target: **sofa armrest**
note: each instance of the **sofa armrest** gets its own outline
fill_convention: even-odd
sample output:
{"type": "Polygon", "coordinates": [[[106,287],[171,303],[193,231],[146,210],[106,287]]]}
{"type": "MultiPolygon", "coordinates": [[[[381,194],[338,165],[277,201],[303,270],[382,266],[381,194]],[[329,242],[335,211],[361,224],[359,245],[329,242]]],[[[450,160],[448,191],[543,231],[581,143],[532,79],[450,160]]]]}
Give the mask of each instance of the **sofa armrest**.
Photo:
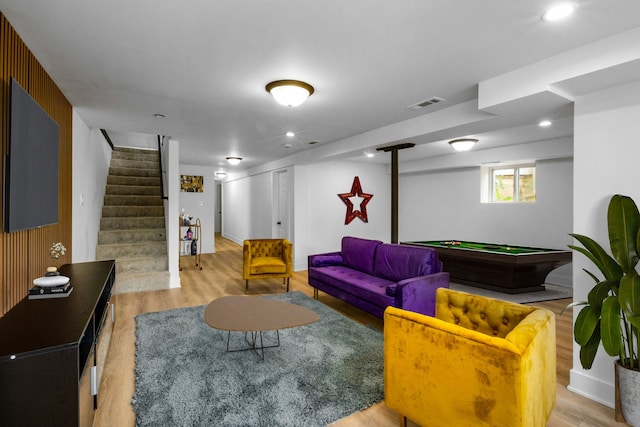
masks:
{"type": "Polygon", "coordinates": [[[342,265],[343,261],[341,252],[333,252],[311,255],[308,256],[308,267],[320,267],[332,265],[342,265]]]}
{"type": "Polygon", "coordinates": [[[397,283],[395,294],[395,306],[402,309],[431,316],[435,316],[436,298],[436,289],[443,287],[449,288],[449,272],[441,272],[437,273],[403,280],[397,283]]]}

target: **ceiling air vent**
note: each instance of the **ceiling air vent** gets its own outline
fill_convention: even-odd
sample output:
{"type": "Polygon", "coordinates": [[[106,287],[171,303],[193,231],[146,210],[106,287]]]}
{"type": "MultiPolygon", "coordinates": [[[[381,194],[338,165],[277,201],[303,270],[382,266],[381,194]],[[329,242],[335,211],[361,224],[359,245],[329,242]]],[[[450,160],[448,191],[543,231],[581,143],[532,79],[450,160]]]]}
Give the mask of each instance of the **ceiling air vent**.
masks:
{"type": "Polygon", "coordinates": [[[418,110],[429,106],[438,103],[447,101],[445,99],[438,97],[432,97],[430,98],[411,105],[410,105],[405,108],[412,110],[418,110]]]}

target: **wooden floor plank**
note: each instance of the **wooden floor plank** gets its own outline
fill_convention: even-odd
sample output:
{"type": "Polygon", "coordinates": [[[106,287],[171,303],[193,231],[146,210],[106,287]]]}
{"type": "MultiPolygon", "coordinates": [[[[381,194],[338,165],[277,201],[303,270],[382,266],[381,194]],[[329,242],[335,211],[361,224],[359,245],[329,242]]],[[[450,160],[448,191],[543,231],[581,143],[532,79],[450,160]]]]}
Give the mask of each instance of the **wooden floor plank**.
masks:
{"type": "MultiPolygon", "coordinates": [[[[218,297],[226,295],[243,295],[245,286],[242,277],[242,248],[232,241],[216,236],[216,253],[203,255],[201,262],[204,270],[199,270],[187,259],[182,259],[181,288],[168,290],[118,294],[116,304],[117,319],[104,372],[104,378],[99,391],[99,404],[93,427],[135,427],[135,416],[131,404],[135,383],[135,316],[142,313],[206,304],[218,297]]],[[[547,427],[570,427],[623,426],[627,424],[614,422],[614,410],[568,391],[569,371],[572,365],[572,313],[558,314],[571,300],[558,300],[534,304],[549,309],[556,313],[557,332],[557,397],[556,406],[547,427]]],[[[332,426],[349,427],[383,427],[399,425],[399,415],[386,407],[382,401],[371,407],[335,422],[332,426]]],[[[382,321],[321,292],[319,300],[358,322],[382,329],[382,321]]],[[[281,280],[251,280],[249,286],[249,294],[271,294],[285,292],[285,287],[281,280]]],[[[313,290],[307,283],[307,272],[295,272],[291,282],[291,290],[301,291],[312,298],[313,290]]]]}

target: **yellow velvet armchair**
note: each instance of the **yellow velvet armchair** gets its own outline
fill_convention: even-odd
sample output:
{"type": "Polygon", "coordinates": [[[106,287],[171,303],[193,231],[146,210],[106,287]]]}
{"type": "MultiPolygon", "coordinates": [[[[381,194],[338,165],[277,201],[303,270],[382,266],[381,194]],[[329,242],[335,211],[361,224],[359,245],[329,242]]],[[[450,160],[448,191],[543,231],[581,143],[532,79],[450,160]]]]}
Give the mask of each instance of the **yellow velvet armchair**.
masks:
{"type": "Polygon", "coordinates": [[[556,342],[554,314],[549,310],[487,298],[439,287],[436,298],[436,315],[432,317],[392,307],[386,309],[384,317],[384,385],[386,405],[400,414],[401,425],[406,423],[407,418],[425,427],[478,426],[509,427],[544,427],[555,405],[556,391],[556,342]]]}
{"type": "Polygon", "coordinates": [[[286,239],[254,239],[250,240],[245,240],[243,246],[243,278],[245,281],[245,294],[248,290],[249,279],[283,278],[288,293],[289,289],[289,280],[292,275],[292,244],[286,239]]]}

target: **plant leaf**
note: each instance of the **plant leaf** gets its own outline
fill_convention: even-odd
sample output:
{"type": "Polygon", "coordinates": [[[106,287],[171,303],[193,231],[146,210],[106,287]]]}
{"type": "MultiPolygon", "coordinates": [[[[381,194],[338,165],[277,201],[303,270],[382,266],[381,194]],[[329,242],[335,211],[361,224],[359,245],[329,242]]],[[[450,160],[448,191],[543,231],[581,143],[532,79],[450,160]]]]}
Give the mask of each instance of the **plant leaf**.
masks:
{"type": "Polygon", "coordinates": [[[608,296],[603,303],[601,313],[601,322],[600,326],[602,343],[605,350],[610,356],[619,356],[622,345],[621,318],[620,309],[620,305],[617,298],[614,296],[608,296]]]}
{"type": "Polygon", "coordinates": [[[596,328],[595,333],[591,337],[587,343],[580,348],[580,360],[581,364],[584,369],[591,369],[592,365],[599,347],[600,339],[600,328],[596,328]]]}
{"type": "Polygon", "coordinates": [[[583,305],[588,305],[588,302],[586,301],[580,301],[578,302],[573,302],[569,304],[562,309],[560,313],[560,315],[564,314],[565,311],[576,306],[583,305]]]}
{"type": "Polygon", "coordinates": [[[634,326],[639,327],[635,321],[631,321],[631,318],[637,318],[640,314],[640,276],[634,272],[634,274],[626,275],[621,279],[618,298],[620,303],[621,308],[634,326]]]}
{"type": "Polygon", "coordinates": [[[600,319],[599,313],[593,310],[593,308],[589,306],[585,306],[578,314],[575,321],[574,330],[574,339],[579,345],[584,346],[592,337],[596,331],[600,334],[597,330],[599,325],[600,319]]]}
{"type": "Polygon", "coordinates": [[[622,269],[615,259],[610,256],[599,244],[589,237],[580,234],[570,233],[569,235],[573,237],[581,243],[584,247],[584,249],[576,246],[569,245],[570,248],[579,251],[590,259],[602,273],[607,280],[619,280],[622,275],[622,269]]]}
{"type": "Polygon", "coordinates": [[[640,225],[640,214],[634,201],[630,197],[619,195],[613,195],[609,204],[607,217],[609,234],[610,245],[613,257],[616,259],[625,273],[629,274],[634,270],[635,266],[638,262],[638,255],[636,247],[636,242],[640,225]]]}
{"type": "Polygon", "coordinates": [[[589,304],[595,311],[599,312],[603,304],[604,299],[608,297],[614,285],[617,285],[618,282],[614,281],[606,280],[599,283],[592,288],[588,295],[588,300],[589,304]]]}

